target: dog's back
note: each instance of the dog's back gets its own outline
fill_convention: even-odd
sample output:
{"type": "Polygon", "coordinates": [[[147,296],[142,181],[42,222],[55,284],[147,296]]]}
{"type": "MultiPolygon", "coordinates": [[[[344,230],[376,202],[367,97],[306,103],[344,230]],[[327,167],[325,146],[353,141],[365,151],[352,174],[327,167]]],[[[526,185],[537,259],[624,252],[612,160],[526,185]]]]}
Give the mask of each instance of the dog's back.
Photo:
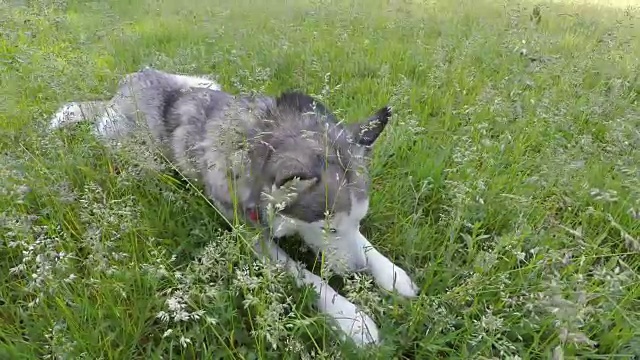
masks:
{"type": "MultiPolygon", "coordinates": [[[[256,205],[259,201],[259,194],[273,186],[280,186],[296,177],[321,181],[323,185],[303,194],[298,206],[292,205],[289,209],[292,214],[307,222],[323,219],[330,205],[331,211],[348,212],[354,194],[366,192],[366,177],[361,174],[362,158],[366,153],[366,146],[357,142],[367,138],[338,123],[334,115],[320,103],[303,93],[285,92],[277,98],[265,96],[234,96],[219,90],[220,86],[208,79],[166,73],[158,70],[148,68],[124,77],[112,99],[108,102],[74,103],[65,106],[79,108],[68,122],[77,122],[79,118],[94,120],[94,132],[102,138],[117,139],[135,132],[150,136],[185,175],[203,182],[207,195],[223,208],[229,208],[236,194],[243,207],[256,205]]],[[[384,128],[387,113],[374,114],[385,122],[373,127],[373,131],[384,128]]],[[[59,112],[55,128],[61,124],[59,112]]]]}
{"type": "Polygon", "coordinates": [[[308,222],[314,222],[324,218],[329,205],[335,211],[348,212],[350,205],[351,178],[356,177],[351,171],[359,163],[353,155],[346,139],[345,129],[336,123],[334,116],[324,109],[314,109],[311,103],[307,103],[308,97],[298,93],[286,93],[277,98],[262,96],[233,96],[221,91],[198,88],[191,88],[170,96],[175,101],[167,106],[161,123],[149,122],[150,127],[161,124],[161,129],[152,132],[162,134],[177,166],[192,177],[202,180],[207,193],[221,208],[229,209],[236,195],[242,208],[256,206],[260,201],[260,192],[271,192],[273,186],[280,187],[297,177],[303,179],[316,179],[323,186],[312,187],[298,195],[302,198],[288,209],[292,216],[308,222]]]}
{"type": "Polygon", "coordinates": [[[141,125],[150,130],[157,139],[164,139],[167,135],[162,130],[164,125],[163,120],[168,109],[179,97],[182,91],[192,88],[205,88],[213,90],[219,90],[220,86],[212,80],[202,77],[195,77],[168,73],[150,68],[146,68],[140,71],[126,75],[118,84],[115,94],[111,99],[102,101],[71,102],[62,106],[50,121],[49,128],[54,129],[85,121],[90,121],[94,123],[94,134],[102,138],[111,139],[122,138],[141,125]]]}

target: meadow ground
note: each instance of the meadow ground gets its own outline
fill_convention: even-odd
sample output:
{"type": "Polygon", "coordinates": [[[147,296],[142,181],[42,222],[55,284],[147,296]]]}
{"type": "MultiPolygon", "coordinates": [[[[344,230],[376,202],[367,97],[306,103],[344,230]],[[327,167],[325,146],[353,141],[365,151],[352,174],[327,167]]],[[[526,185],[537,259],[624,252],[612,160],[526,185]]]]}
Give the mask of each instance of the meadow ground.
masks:
{"type": "Polygon", "coordinates": [[[640,110],[639,9],[541,3],[539,17],[534,16],[531,2],[439,1],[287,1],[212,0],[10,1],[0,4],[0,278],[0,359],[307,359],[311,358],[428,359],[434,358],[521,359],[638,359],[640,355],[640,110]],[[317,95],[348,121],[368,114],[370,110],[390,102],[396,113],[374,154],[372,206],[363,228],[370,240],[410,273],[422,290],[421,297],[410,302],[379,291],[367,276],[344,278],[342,291],[376,318],[384,341],[381,347],[361,350],[338,340],[338,336],[312,306],[313,292],[297,288],[289,276],[256,260],[247,241],[248,228],[231,232],[196,192],[174,184],[166,165],[140,150],[111,153],[89,136],[86,126],[54,134],[42,130],[46,120],[63,101],[109,97],[119,77],[146,65],[181,73],[215,75],[226,90],[275,92],[294,87],[317,95]]]}

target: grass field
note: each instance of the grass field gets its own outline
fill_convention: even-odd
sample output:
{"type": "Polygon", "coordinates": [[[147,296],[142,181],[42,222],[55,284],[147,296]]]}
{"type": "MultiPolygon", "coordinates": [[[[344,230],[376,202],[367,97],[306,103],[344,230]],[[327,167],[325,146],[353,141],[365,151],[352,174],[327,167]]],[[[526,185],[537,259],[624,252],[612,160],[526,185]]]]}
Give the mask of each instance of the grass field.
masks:
{"type": "Polygon", "coordinates": [[[0,359],[441,359],[640,359],[640,61],[640,9],[555,2],[540,4],[541,18],[533,17],[533,3],[513,1],[329,1],[206,0],[10,1],[0,4],[0,330],[0,359]],[[409,301],[381,292],[366,275],[343,278],[340,291],[369,312],[379,325],[384,342],[379,347],[361,349],[341,340],[328,321],[313,309],[313,291],[296,288],[291,277],[257,260],[247,240],[249,229],[230,231],[196,191],[175,185],[166,166],[141,150],[110,152],[91,137],[85,126],[54,134],[43,130],[46,120],[64,101],[109,97],[121,76],[147,65],[185,74],[211,74],[230,92],[258,91],[272,93],[294,87],[318,96],[346,120],[362,118],[375,108],[391,103],[396,114],[374,152],[372,205],[363,231],[379,249],[407,270],[421,288],[420,298],[409,301]]]}

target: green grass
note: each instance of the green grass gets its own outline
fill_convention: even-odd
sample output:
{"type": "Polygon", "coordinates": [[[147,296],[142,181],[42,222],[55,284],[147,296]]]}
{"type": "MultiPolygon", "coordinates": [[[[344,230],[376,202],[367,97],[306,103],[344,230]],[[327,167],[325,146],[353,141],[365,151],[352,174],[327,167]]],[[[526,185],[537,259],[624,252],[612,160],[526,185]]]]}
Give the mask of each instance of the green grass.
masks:
{"type": "Polygon", "coordinates": [[[59,1],[7,1],[0,6],[0,135],[0,359],[283,359],[334,358],[403,359],[548,359],[639,359],[640,353],[640,119],[639,9],[593,7],[556,2],[542,5],[540,22],[531,22],[532,4],[526,2],[440,1],[219,0],[59,1]],[[146,65],[173,72],[215,75],[227,92],[261,91],[273,94],[292,87],[317,95],[349,122],[387,103],[393,105],[396,114],[375,151],[372,170],[374,191],[364,231],[375,245],[410,273],[422,290],[420,298],[409,302],[381,292],[365,276],[345,279],[342,291],[369,312],[379,324],[384,343],[377,348],[360,350],[339,338],[328,322],[312,308],[313,292],[296,288],[288,276],[258,262],[240,231],[230,232],[200,196],[169,181],[170,172],[142,153],[110,152],[91,137],[85,126],[52,135],[43,130],[47,118],[65,101],[108,97],[122,75],[146,65]]]}

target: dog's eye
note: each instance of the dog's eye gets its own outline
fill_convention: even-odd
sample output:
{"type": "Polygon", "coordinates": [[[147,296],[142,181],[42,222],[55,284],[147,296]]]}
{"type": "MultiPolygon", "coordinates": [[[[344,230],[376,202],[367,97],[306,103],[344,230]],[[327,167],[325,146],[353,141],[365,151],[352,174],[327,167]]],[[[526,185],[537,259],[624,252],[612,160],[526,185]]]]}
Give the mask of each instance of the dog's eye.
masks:
{"type": "Polygon", "coordinates": [[[330,233],[336,233],[337,231],[337,229],[333,228],[327,228],[329,229],[323,228],[322,229],[329,232],[330,233]]]}

